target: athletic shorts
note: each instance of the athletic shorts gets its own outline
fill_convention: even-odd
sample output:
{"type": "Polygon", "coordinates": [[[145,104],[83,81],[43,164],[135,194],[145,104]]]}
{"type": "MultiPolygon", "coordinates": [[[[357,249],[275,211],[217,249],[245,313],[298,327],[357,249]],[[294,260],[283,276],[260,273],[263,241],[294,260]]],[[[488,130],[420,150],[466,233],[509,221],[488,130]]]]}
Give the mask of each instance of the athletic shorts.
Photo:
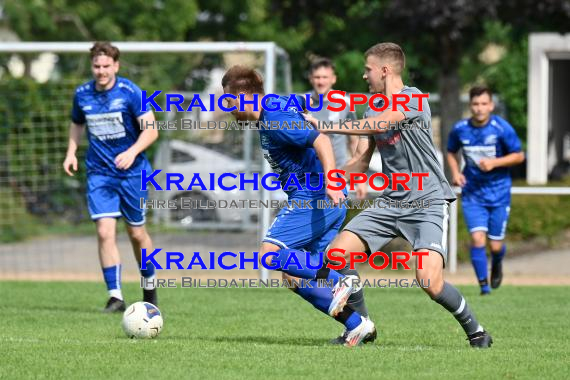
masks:
{"type": "Polygon", "coordinates": [[[486,232],[489,239],[494,240],[504,240],[510,211],[510,205],[492,206],[487,206],[479,204],[475,202],[467,201],[462,201],[463,214],[469,231],[471,233],[478,231],[482,231],[486,232]]]}
{"type": "Polygon", "coordinates": [[[144,225],[146,209],[141,208],[141,197],[145,203],[148,198],[148,191],[141,191],[141,181],[140,177],[119,178],[115,177],[96,174],[89,174],[87,180],[87,200],[89,212],[92,220],[96,220],[107,217],[116,218],[124,217],[127,224],[134,226],[139,226],[144,225]]]}
{"type": "Polygon", "coordinates": [[[344,229],[358,235],[368,246],[371,252],[379,251],[394,238],[401,237],[409,242],[415,251],[422,249],[428,249],[440,253],[446,263],[447,259],[448,204],[442,200],[430,200],[429,207],[421,208],[415,207],[406,208],[393,206],[388,208],[390,201],[381,197],[381,202],[375,202],[375,206],[364,210],[349,222],[344,229]]]}
{"type": "Polygon", "coordinates": [[[272,243],[282,248],[296,249],[308,251],[314,254],[321,252],[325,252],[326,248],[338,233],[344,221],[346,214],[346,208],[330,207],[317,208],[316,201],[313,201],[313,209],[295,207],[282,209],[275,218],[262,242],[272,243]]]}

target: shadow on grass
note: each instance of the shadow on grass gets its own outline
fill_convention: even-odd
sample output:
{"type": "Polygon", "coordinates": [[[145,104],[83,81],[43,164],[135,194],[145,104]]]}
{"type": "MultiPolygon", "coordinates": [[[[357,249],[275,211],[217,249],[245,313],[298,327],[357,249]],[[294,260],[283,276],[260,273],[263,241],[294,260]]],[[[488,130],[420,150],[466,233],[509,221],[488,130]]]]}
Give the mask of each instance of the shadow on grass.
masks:
{"type": "MultiPolygon", "coordinates": [[[[330,345],[329,341],[327,339],[313,338],[285,337],[263,336],[227,336],[223,337],[201,336],[194,336],[190,337],[184,337],[187,339],[203,341],[208,341],[220,343],[236,343],[253,344],[276,345],[301,346],[318,347],[330,345]]],[[[169,336],[168,339],[173,339],[177,340],[181,338],[169,336]]]]}

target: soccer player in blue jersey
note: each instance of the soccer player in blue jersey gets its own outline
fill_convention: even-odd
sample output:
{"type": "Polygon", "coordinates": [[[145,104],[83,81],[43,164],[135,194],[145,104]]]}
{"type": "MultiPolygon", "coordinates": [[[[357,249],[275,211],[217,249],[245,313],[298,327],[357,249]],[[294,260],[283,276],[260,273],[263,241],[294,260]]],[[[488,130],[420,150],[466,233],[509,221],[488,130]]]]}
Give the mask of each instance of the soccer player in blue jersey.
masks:
{"type": "Polygon", "coordinates": [[[498,288],[502,280],[502,261],[506,252],[504,241],[509,214],[511,193],[511,179],[509,167],[522,163],[524,159],[520,141],[511,125],[499,116],[493,115],[494,105],[490,89],[482,85],[470,89],[470,107],[472,116],[457,123],[449,134],[447,159],[452,173],[453,183],[462,187],[462,205],[464,217],[471,236],[471,260],[483,295],[490,294],[491,288],[498,288]],[[486,242],[489,238],[492,259],[491,282],[489,287],[486,242]],[[459,168],[459,162],[456,154],[461,148],[465,164],[462,174],[459,168]]]}
{"type": "MultiPolygon", "coordinates": [[[[118,312],[126,310],[121,289],[121,261],[116,242],[116,219],[124,217],[135,256],[140,265],[141,249],[152,250],[152,241],[145,228],[145,210],[140,208],[141,198],[147,199],[148,191],[141,191],[141,170],[152,171],[148,160],[143,152],[158,138],[158,129],[141,129],[141,125],[155,122],[153,111],[141,112],[141,90],[129,80],[116,75],[119,69],[119,49],[107,42],[97,42],[91,49],[91,68],[94,79],[80,86],[76,89],[72,110],[68,149],[63,165],[65,172],[71,176],[78,168],[76,153],[82,135],[86,128],[89,146],[86,156],[88,208],[92,219],[96,224],[99,257],[109,296],[104,312],[118,312]]],[[[154,281],[148,281],[143,290],[143,300],[157,305],[156,290],[153,285],[154,281]]],[[[154,266],[147,264],[147,270],[141,270],[141,275],[148,280],[154,280],[155,274],[154,266]]]]}
{"type": "Polygon", "coordinates": [[[259,121],[259,129],[261,145],[265,157],[271,165],[273,172],[277,173],[283,189],[287,194],[289,200],[308,200],[313,208],[292,207],[281,209],[263,239],[260,255],[260,259],[266,253],[275,251],[276,255],[267,257],[266,264],[271,265],[275,262],[279,263],[278,269],[282,271],[284,278],[298,277],[310,279],[311,286],[295,288],[295,292],[319,310],[332,316],[347,328],[343,338],[345,346],[353,346],[365,341],[375,340],[376,333],[375,326],[371,320],[361,315],[350,306],[344,307],[353,290],[352,285],[342,285],[347,280],[339,281],[344,275],[324,267],[317,269],[309,269],[305,257],[304,251],[312,252],[311,262],[315,267],[322,264],[319,254],[325,251],[327,246],[338,232],[346,216],[346,209],[340,207],[318,208],[317,201],[330,198],[337,204],[346,196],[342,191],[336,191],[325,188],[329,180],[321,174],[334,169],[334,156],[330,139],[312,128],[301,115],[303,103],[285,110],[288,98],[271,99],[266,105],[276,109],[269,111],[262,108],[261,100],[264,94],[263,80],[253,69],[241,66],[234,66],[227,71],[222,79],[222,86],[226,94],[231,94],[237,97],[242,93],[244,97],[243,111],[239,111],[240,105],[239,99],[226,98],[228,108],[236,107],[231,113],[240,121],[259,121]],[[334,292],[315,281],[316,277],[331,280],[335,283],[334,292]],[[301,185],[301,190],[295,186],[286,186],[291,174],[295,174],[301,185]],[[286,268],[286,264],[291,256],[297,256],[302,268],[292,265],[286,268]],[[279,124],[280,128],[267,127],[271,122],[279,124]],[[305,173],[311,173],[307,184],[305,173]],[[257,102],[254,104],[254,94],[258,96],[257,102]],[[319,179],[319,175],[326,178],[323,182],[319,179]],[[320,190],[309,190],[320,186],[320,190]]]}

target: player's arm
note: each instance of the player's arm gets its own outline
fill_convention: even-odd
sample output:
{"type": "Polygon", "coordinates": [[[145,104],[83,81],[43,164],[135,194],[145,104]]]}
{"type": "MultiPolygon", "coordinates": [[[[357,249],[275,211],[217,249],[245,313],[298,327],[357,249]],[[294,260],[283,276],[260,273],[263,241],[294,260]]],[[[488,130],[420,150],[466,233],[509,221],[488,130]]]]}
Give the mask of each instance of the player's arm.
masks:
{"type": "Polygon", "coordinates": [[[500,141],[504,148],[505,156],[480,160],[478,164],[479,167],[482,171],[487,172],[499,167],[508,167],[517,165],[524,162],[525,157],[521,147],[521,142],[512,126],[505,121],[501,119],[499,120],[503,125],[504,134],[500,137],[500,141]]]}
{"type": "Polygon", "coordinates": [[[459,161],[457,152],[447,151],[447,159],[448,165],[450,169],[452,177],[452,182],[454,185],[463,187],[466,183],[465,175],[461,174],[459,161]]]}
{"type": "Polygon", "coordinates": [[[380,133],[384,133],[390,131],[389,124],[403,121],[405,118],[404,114],[398,110],[395,111],[387,110],[379,115],[365,119],[349,121],[344,121],[331,125],[321,125],[316,118],[311,115],[305,116],[308,121],[316,127],[321,133],[328,134],[332,133],[354,135],[374,135],[380,133]],[[363,128],[366,122],[373,128],[371,129],[367,128],[363,128]]]}
{"type": "Polygon", "coordinates": [[[524,162],[525,156],[523,152],[514,152],[504,156],[491,159],[483,159],[478,163],[479,167],[482,171],[487,172],[499,167],[508,167],[517,165],[524,162]]]}
{"type": "Polygon", "coordinates": [[[115,159],[115,164],[118,169],[126,170],[131,167],[138,155],[149,147],[158,137],[158,128],[143,128],[141,126],[155,125],[155,117],[153,112],[150,111],[138,117],[137,118],[137,122],[141,127],[142,131],[137,140],[130,148],[118,155],[115,159]]]}
{"type": "Polygon", "coordinates": [[[368,170],[370,161],[372,157],[375,147],[374,142],[372,138],[359,138],[358,144],[352,158],[348,161],[342,169],[349,173],[363,173],[368,170]]]}
{"type": "Polygon", "coordinates": [[[69,138],[67,151],[65,159],[63,163],[63,167],[65,172],[70,176],[74,176],[73,171],[78,171],[78,163],[76,155],[77,150],[79,145],[85,128],[83,124],[77,124],[71,121],[69,132],[69,138]]]}
{"type": "MultiPolygon", "coordinates": [[[[347,162],[343,168],[348,173],[364,173],[368,170],[371,159],[374,152],[375,146],[373,138],[369,137],[367,138],[358,138],[358,144],[352,158],[347,162]]],[[[357,199],[366,199],[368,192],[368,183],[356,183],[356,191],[357,199]]]]}
{"type": "Polygon", "coordinates": [[[452,177],[452,184],[462,187],[466,185],[466,180],[465,176],[461,173],[460,168],[460,162],[457,154],[462,147],[461,141],[459,137],[459,126],[454,126],[449,134],[448,138],[447,149],[447,159],[448,165],[450,169],[452,177]]]}
{"type": "Polygon", "coordinates": [[[339,190],[332,190],[328,188],[329,182],[330,182],[328,178],[327,173],[335,168],[335,160],[331,142],[329,137],[322,134],[319,134],[313,142],[313,146],[321,163],[323,167],[327,195],[332,199],[335,205],[339,203],[339,200],[345,198],[343,192],[339,190]]]}

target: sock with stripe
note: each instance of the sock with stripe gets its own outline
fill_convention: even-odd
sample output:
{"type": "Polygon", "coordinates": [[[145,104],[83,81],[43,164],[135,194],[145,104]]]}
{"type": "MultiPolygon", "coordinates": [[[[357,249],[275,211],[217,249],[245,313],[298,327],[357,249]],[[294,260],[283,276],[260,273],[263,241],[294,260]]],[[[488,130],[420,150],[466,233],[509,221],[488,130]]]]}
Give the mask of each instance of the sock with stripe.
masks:
{"type": "Polygon", "coordinates": [[[465,299],[455,287],[445,281],[441,292],[432,299],[441,305],[452,314],[460,324],[468,336],[476,332],[483,331],[483,327],[479,324],[471,310],[465,299]]]}
{"type": "Polygon", "coordinates": [[[121,265],[119,264],[111,267],[102,268],[104,278],[108,291],[110,297],[114,297],[123,301],[123,297],[121,289],[121,265]]]}

